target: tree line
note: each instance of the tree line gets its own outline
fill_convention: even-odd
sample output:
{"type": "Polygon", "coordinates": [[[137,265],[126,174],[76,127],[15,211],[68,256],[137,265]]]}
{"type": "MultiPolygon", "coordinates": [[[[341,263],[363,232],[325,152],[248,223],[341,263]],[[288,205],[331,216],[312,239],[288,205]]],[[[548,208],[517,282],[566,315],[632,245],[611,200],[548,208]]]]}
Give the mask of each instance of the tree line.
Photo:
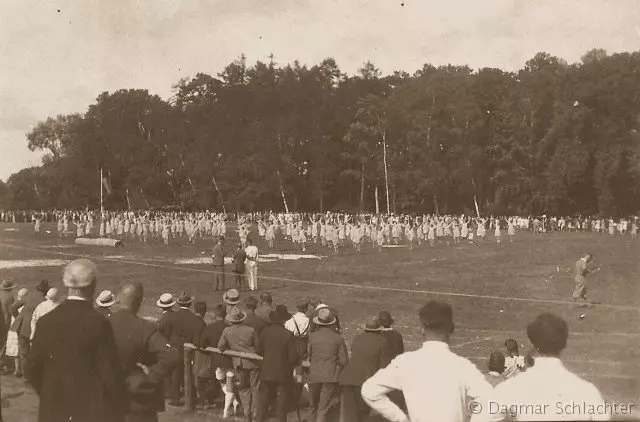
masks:
{"type": "Polygon", "coordinates": [[[424,66],[412,74],[398,72],[385,76],[369,61],[352,77],[343,73],[332,58],[310,67],[295,63],[279,66],[272,59],[249,66],[243,55],[215,76],[201,73],[177,82],[168,101],[139,88],[102,93],[82,114],[60,115],[39,122],[26,136],[30,150],[46,152],[41,166],[21,170],[0,185],[0,206],[16,208],[97,208],[100,198],[101,171],[105,207],[109,209],[179,207],[187,209],[266,210],[321,211],[330,210],[409,213],[553,214],[630,215],[640,209],[640,52],[607,55],[604,50],[590,50],[575,65],[541,52],[514,73],[488,67],[475,71],[467,66],[424,66]]]}

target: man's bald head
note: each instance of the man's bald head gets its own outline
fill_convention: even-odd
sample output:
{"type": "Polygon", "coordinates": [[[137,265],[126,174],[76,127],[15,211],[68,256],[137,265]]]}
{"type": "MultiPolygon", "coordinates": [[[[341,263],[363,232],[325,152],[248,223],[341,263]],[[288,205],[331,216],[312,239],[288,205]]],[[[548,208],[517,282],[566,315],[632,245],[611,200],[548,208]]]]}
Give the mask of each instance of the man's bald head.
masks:
{"type": "Polygon", "coordinates": [[[97,267],[92,261],[83,258],[83,259],[74,260],[65,267],[63,273],[63,283],[69,290],[69,296],[79,296],[91,300],[95,292],[97,276],[97,267]]]}
{"type": "Polygon", "coordinates": [[[73,288],[79,288],[86,287],[96,282],[97,274],[97,267],[92,261],[82,258],[73,261],[66,266],[63,273],[63,282],[66,287],[73,288]]]}
{"type": "Polygon", "coordinates": [[[144,297],[144,290],[143,285],[139,282],[132,281],[124,282],[118,295],[118,301],[121,307],[132,311],[136,314],[139,310],[144,297]]]}

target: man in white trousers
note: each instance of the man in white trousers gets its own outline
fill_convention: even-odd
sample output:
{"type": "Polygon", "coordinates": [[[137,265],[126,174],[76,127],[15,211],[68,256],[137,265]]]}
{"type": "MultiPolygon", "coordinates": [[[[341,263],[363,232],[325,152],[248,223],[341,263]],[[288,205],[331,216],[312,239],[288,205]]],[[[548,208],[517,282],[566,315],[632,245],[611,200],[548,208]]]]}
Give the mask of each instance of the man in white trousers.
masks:
{"type": "Polygon", "coordinates": [[[247,239],[246,244],[248,245],[245,249],[246,256],[245,265],[245,272],[250,291],[253,291],[257,289],[258,285],[257,281],[258,259],[258,249],[253,243],[251,239],[247,239]]]}

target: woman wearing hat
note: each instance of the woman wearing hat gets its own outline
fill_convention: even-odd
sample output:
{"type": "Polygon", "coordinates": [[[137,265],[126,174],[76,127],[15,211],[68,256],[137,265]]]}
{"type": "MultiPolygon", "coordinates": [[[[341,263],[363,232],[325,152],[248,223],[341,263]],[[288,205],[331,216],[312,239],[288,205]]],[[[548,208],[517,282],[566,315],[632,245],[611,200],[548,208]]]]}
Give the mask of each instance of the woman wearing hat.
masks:
{"type": "Polygon", "coordinates": [[[347,422],[355,422],[364,421],[368,414],[368,407],[362,399],[361,392],[362,384],[380,369],[386,366],[391,361],[386,339],[381,335],[383,328],[380,322],[376,319],[372,319],[365,324],[363,333],[357,335],[352,342],[351,357],[348,363],[342,372],[340,378],[340,385],[342,389],[340,421],[347,422]]]}
{"type": "Polygon", "coordinates": [[[312,319],[317,329],[309,337],[309,357],[310,363],[309,380],[311,396],[310,411],[310,421],[326,421],[329,417],[329,413],[333,410],[340,400],[339,387],[338,383],[342,369],[347,365],[349,361],[345,341],[334,329],[336,319],[328,307],[318,309],[317,315],[312,319]]]}
{"type": "MultiPolygon", "coordinates": [[[[257,354],[258,338],[256,332],[252,327],[240,324],[247,316],[236,307],[232,307],[224,319],[231,325],[224,329],[218,343],[218,347],[221,351],[230,350],[240,352],[257,354]]],[[[259,372],[259,367],[253,360],[236,357],[233,357],[233,367],[238,372],[239,390],[239,394],[245,416],[245,420],[250,421],[256,419],[258,400],[259,372]]]]}

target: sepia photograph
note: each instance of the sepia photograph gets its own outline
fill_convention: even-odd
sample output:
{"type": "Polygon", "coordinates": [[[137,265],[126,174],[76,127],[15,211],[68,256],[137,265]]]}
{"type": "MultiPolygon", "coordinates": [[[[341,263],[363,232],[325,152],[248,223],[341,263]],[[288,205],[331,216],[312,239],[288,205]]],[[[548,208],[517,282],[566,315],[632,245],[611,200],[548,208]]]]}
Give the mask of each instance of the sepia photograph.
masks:
{"type": "Polygon", "coordinates": [[[0,422],[373,422],[640,421],[640,25],[640,2],[635,0],[0,0],[0,422]]]}

